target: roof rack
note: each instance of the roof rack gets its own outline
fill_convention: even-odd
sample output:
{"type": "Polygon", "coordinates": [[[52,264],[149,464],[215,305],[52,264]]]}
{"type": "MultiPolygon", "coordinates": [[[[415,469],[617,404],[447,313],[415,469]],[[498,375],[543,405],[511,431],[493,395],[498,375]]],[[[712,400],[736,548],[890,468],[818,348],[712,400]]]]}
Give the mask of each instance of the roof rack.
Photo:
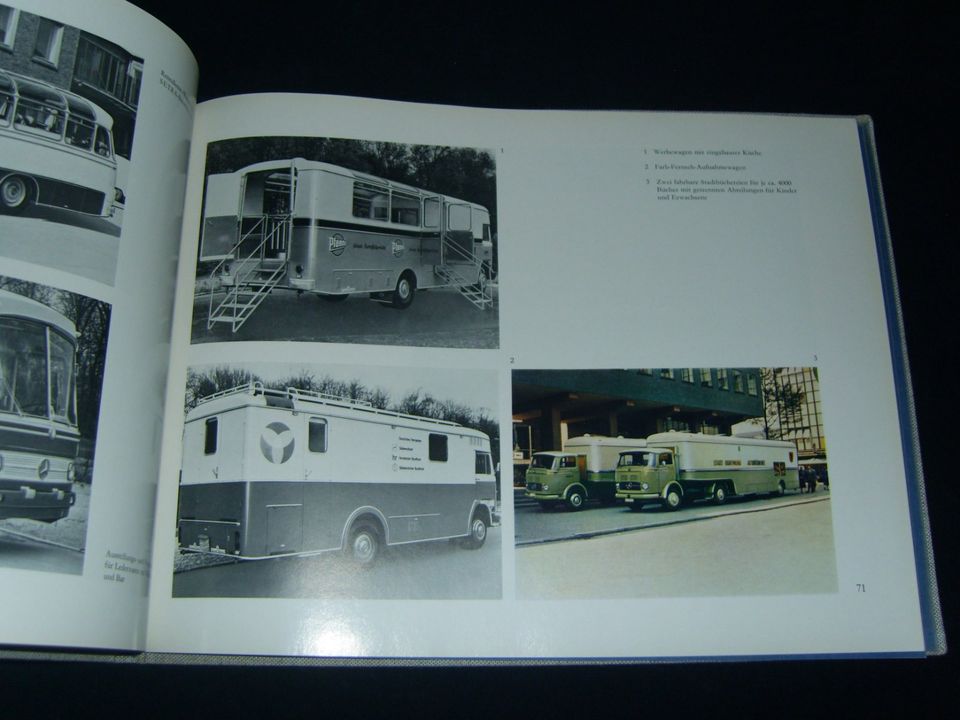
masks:
{"type": "Polygon", "coordinates": [[[420,421],[427,421],[440,425],[444,425],[452,427],[464,427],[459,423],[446,420],[441,420],[394,411],[376,408],[368,401],[314,391],[289,387],[285,389],[266,388],[261,381],[253,381],[208,395],[201,398],[196,402],[198,406],[213,400],[239,394],[258,395],[289,398],[291,400],[353,408],[358,410],[385,416],[420,421]]]}

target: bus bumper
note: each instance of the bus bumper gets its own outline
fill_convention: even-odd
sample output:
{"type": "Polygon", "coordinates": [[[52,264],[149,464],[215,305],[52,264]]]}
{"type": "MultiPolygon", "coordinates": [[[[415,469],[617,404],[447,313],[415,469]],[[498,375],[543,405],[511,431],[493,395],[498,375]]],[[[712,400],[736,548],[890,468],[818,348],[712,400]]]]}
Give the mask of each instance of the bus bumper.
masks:
{"type": "Polygon", "coordinates": [[[54,522],[67,516],[70,508],[76,501],[76,496],[69,483],[43,486],[38,487],[16,481],[0,482],[0,519],[17,518],[31,519],[46,522],[54,522]]]}

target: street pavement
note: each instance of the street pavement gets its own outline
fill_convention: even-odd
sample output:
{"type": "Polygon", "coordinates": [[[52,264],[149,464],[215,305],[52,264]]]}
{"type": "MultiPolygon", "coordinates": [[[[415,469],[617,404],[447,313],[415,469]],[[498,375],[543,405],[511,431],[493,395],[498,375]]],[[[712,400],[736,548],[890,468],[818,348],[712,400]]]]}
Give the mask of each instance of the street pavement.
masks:
{"type": "Polygon", "coordinates": [[[502,593],[501,572],[501,528],[490,528],[485,544],[479,550],[466,550],[454,541],[435,541],[387,548],[372,567],[362,569],[335,552],[306,557],[291,557],[231,563],[174,573],[173,597],[246,597],[356,599],[499,599],[502,593]]]}
{"type": "MultiPolygon", "coordinates": [[[[236,333],[232,333],[229,324],[220,323],[207,330],[209,295],[195,298],[192,328],[192,343],[240,340],[253,341],[285,340],[432,347],[473,348],[499,348],[499,311],[496,307],[485,310],[478,309],[456,291],[448,288],[419,291],[408,308],[399,310],[359,294],[338,302],[330,302],[309,293],[298,294],[289,290],[274,290],[236,333]]],[[[225,295],[219,293],[214,296],[215,306],[225,295]]]]}
{"type": "Polygon", "coordinates": [[[738,511],[698,517],[695,521],[656,525],[586,538],[523,545],[516,548],[516,595],[525,599],[677,597],[829,593],[838,591],[829,495],[825,493],[802,502],[745,506],[738,511]]]}
{"type": "Polygon", "coordinates": [[[115,282],[120,228],[108,219],[88,216],[67,210],[37,206],[28,208],[20,215],[0,215],[0,256],[6,257],[64,271],[112,286],[115,282]]]}
{"type": "Polygon", "coordinates": [[[549,509],[542,509],[535,501],[526,497],[521,489],[514,488],[515,542],[516,546],[586,537],[634,529],[686,522],[723,515],[825,500],[829,497],[829,491],[821,490],[813,494],[790,493],[783,496],[749,496],[729,497],[721,507],[707,501],[698,501],[674,511],[665,510],[657,503],[646,503],[638,513],[621,503],[606,507],[594,502],[588,502],[582,511],[571,512],[562,504],[549,509]]]}

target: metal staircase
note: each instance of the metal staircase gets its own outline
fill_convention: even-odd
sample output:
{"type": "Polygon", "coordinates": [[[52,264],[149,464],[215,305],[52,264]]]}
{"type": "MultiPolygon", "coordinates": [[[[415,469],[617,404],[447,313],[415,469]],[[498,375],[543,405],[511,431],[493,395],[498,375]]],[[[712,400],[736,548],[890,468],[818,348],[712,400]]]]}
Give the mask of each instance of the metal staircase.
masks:
{"type": "Polygon", "coordinates": [[[434,266],[434,273],[447,285],[456,287],[462,296],[480,310],[494,307],[494,299],[492,289],[489,284],[487,263],[470,254],[444,234],[442,241],[442,252],[443,264],[434,266]],[[478,282],[470,282],[474,278],[479,278],[478,282]]]}
{"type": "Polygon", "coordinates": [[[211,288],[216,277],[221,275],[232,280],[225,297],[218,305],[214,306],[212,292],[209,299],[207,329],[211,329],[216,323],[229,323],[234,334],[242,326],[274,288],[282,281],[286,274],[286,261],[284,255],[289,239],[292,222],[292,214],[261,216],[240,238],[229,253],[230,257],[221,260],[211,273],[211,288]],[[252,244],[259,236],[259,242],[241,258],[240,247],[245,244],[252,244]],[[233,263],[232,273],[223,273],[228,260],[233,263]]]}

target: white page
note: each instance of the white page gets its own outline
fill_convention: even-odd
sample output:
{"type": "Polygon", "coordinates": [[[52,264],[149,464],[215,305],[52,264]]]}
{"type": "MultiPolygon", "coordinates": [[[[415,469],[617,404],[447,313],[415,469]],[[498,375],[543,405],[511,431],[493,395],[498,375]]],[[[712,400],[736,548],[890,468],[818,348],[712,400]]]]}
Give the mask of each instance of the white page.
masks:
{"type": "Polygon", "coordinates": [[[187,47],[167,28],[135,7],[110,0],[80,3],[48,0],[13,0],[2,5],[15,12],[16,27],[0,67],[71,91],[102,107],[112,102],[117,180],[126,195],[123,210],[103,217],[39,205],[16,215],[0,215],[0,239],[4,278],[50,287],[58,299],[67,292],[100,302],[110,313],[92,472],[92,482],[81,483],[81,497],[65,518],[49,524],[27,519],[0,521],[0,608],[0,643],[94,648],[141,649],[144,641],[147,590],[162,407],[185,172],[197,80],[196,63],[187,47]],[[114,77],[116,97],[108,98],[83,73],[96,73],[81,57],[104,70],[122,68],[114,77]],[[50,31],[52,63],[36,61],[39,33],[50,31]],[[141,71],[139,98],[131,88],[141,71]],[[133,126],[121,130],[122,117],[133,126]]]}
{"type": "MultiPolygon", "coordinates": [[[[157,518],[148,643],[150,651],[395,658],[601,658],[919,652],[924,651],[895,394],[877,256],[855,120],[847,118],[650,113],[517,112],[415,105],[345,98],[277,95],[229,98],[200,106],[191,157],[181,257],[191,259],[197,250],[206,144],[226,138],[273,136],[342,138],[489,149],[495,155],[499,254],[499,343],[492,348],[467,350],[325,342],[189,342],[195,267],[188,259],[180,267],[157,518]],[[414,367],[496,374],[501,439],[510,437],[511,369],[597,369],[700,366],[817,367],[830,443],[831,486],[827,524],[832,530],[835,573],[831,589],[786,594],[770,589],[629,597],[602,586],[569,600],[558,582],[535,597],[523,597],[516,573],[530,549],[514,548],[514,502],[505,488],[499,540],[502,598],[491,599],[322,597],[327,564],[303,565],[316,575],[317,597],[174,597],[173,565],[186,371],[220,364],[250,370],[301,367],[320,372],[347,367],[369,379],[393,366],[399,378],[414,367]],[[683,177],[737,179],[766,193],[698,193],[698,199],[658,199],[657,180],[683,177]],[[733,169],[686,170],[654,166],[691,163],[737,166],[733,169]],[[654,150],[690,151],[690,155],[658,154],[654,150]]],[[[504,442],[499,463],[509,469],[511,456],[504,442]]],[[[661,195],[689,195],[668,187],[661,195]]]]}

